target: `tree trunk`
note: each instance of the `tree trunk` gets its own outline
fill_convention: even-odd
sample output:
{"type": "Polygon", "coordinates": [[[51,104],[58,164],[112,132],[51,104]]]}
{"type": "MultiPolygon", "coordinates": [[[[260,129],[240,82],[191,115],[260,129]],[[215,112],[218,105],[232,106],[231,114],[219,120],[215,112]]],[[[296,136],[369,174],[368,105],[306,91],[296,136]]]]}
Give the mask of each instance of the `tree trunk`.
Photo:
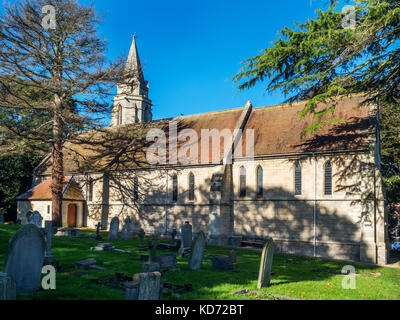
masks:
{"type": "Polygon", "coordinates": [[[53,165],[52,166],[52,184],[51,188],[52,192],[52,217],[53,225],[58,227],[62,225],[62,202],[63,184],[64,178],[63,155],[62,151],[63,147],[63,122],[61,117],[62,103],[61,99],[56,95],[54,99],[53,135],[52,152],[53,165]]]}

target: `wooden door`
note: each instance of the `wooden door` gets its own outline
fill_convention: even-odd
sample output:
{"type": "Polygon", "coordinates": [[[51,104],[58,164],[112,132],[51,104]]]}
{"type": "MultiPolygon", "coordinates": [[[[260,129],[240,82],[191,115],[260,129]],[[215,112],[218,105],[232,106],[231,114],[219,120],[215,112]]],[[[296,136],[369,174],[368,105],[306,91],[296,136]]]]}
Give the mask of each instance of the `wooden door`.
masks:
{"type": "Polygon", "coordinates": [[[67,221],[68,227],[76,227],[77,217],[77,208],[76,204],[69,204],[68,207],[68,212],[67,221]]]}

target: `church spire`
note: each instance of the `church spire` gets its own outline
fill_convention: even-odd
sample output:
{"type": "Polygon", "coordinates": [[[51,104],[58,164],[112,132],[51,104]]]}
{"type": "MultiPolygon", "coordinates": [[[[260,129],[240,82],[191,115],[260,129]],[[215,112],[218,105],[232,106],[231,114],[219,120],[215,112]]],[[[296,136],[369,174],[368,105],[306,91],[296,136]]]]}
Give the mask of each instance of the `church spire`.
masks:
{"type": "Polygon", "coordinates": [[[136,44],[136,37],[132,35],[132,41],[128,57],[126,62],[125,69],[127,72],[137,71],[138,76],[143,79],[143,75],[142,68],[139,57],[136,44]]]}
{"type": "Polygon", "coordinates": [[[148,97],[148,82],[144,80],[143,72],[138,53],[135,36],[133,36],[131,46],[125,66],[124,71],[126,74],[121,82],[117,84],[117,94],[114,98],[114,107],[112,112],[111,127],[117,127],[132,124],[152,121],[151,101],[148,97]]]}

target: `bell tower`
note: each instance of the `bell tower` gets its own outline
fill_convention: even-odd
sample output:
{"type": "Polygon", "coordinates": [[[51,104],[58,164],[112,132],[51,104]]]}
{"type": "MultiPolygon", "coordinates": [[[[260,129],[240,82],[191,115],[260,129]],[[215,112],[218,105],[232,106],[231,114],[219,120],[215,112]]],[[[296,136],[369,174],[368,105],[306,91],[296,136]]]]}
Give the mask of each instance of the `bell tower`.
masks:
{"type": "Polygon", "coordinates": [[[142,68],[137,50],[135,36],[133,36],[131,47],[125,67],[125,74],[121,82],[117,84],[117,94],[114,98],[114,104],[112,112],[111,127],[118,127],[131,124],[148,122],[152,122],[152,110],[151,112],[152,103],[148,96],[149,84],[144,79],[142,68]]]}

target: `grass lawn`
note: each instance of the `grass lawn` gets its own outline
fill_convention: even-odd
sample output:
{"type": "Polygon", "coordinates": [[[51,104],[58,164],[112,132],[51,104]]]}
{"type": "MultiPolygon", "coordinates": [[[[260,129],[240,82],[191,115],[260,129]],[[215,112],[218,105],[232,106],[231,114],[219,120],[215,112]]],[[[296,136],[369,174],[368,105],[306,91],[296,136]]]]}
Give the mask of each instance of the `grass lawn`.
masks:
{"type": "MultiPolygon", "coordinates": [[[[243,289],[256,290],[259,264],[261,253],[253,251],[237,250],[238,272],[228,272],[212,270],[210,260],[203,261],[203,270],[193,271],[188,269],[187,259],[178,258],[178,266],[181,271],[167,272],[162,277],[169,283],[180,285],[192,283],[194,291],[178,296],[164,296],[165,300],[222,300],[253,299],[270,299],[268,293],[276,294],[298,298],[319,300],[332,299],[357,300],[380,299],[400,299],[400,269],[383,268],[371,266],[355,265],[357,273],[356,290],[344,290],[341,285],[344,276],[340,274],[342,267],[350,263],[335,262],[317,259],[279,255],[274,255],[271,286],[260,290],[264,293],[256,296],[248,295],[239,296],[231,293],[243,289]],[[286,259],[292,259],[298,263],[288,263],[286,259]]],[[[113,276],[118,271],[130,276],[141,271],[142,262],[138,261],[139,255],[148,253],[137,251],[138,239],[136,236],[133,241],[116,241],[112,242],[116,248],[133,251],[131,254],[104,251],[96,252],[89,249],[99,242],[90,239],[80,238],[53,238],[53,253],[62,266],[64,271],[57,273],[56,284],[57,290],[42,290],[33,294],[19,296],[18,299],[44,299],[48,300],[59,299],[100,300],[123,300],[125,295],[123,291],[100,286],[91,282],[90,279],[102,279],[113,276]],[[74,268],[74,262],[89,258],[95,258],[98,265],[107,268],[103,271],[95,270],[81,271],[88,274],[78,277],[74,268]]],[[[19,226],[0,225],[0,271],[3,269],[8,240],[19,226]]],[[[230,249],[208,246],[205,254],[228,254],[230,249]]],[[[106,235],[102,233],[104,242],[108,242],[106,235]]]]}

